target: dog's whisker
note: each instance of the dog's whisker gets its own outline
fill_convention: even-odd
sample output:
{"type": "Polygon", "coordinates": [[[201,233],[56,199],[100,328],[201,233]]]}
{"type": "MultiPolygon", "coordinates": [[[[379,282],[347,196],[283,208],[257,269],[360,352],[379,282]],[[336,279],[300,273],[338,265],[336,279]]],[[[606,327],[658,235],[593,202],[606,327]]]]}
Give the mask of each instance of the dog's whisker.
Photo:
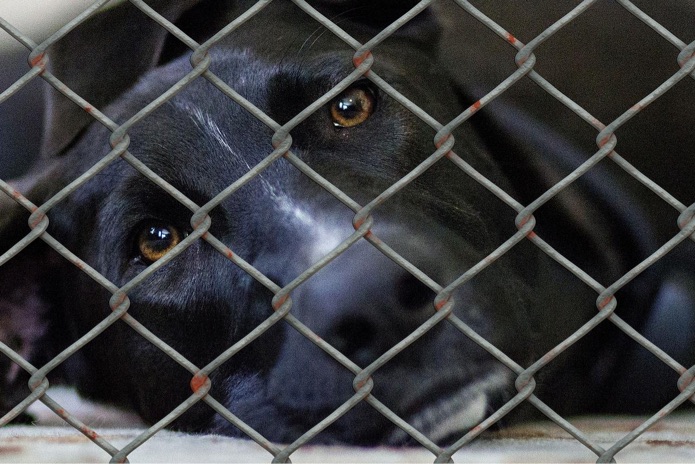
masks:
{"type": "Polygon", "coordinates": [[[321,39],[321,38],[326,32],[325,28],[312,42],[308,48],[309,49],[313,48],[317,41],[321,39]]]}
{"type": "MultiPolygon", "coordinates": [[[[300,47],[297,51],[297,55],[300,55],[309,41],[315,34],[323,29],[323,26],[319,26],[306,38],[300,47]]],[[[314,43],[313,41],[312,44],[314,43]]]]}
{"type": "MultiPolygon", "coordinates": [[[[297,52],[297,56],[301,55],[302,52],[310,50],[315,44],[328,30],[323,26],[319,26],[306,38],[302,45],[297,52]],[[320,31],[321,31],[315,39],[311,43],[308,47],[305,47],[309,40],[320,31]]],[[[329,18],[334,24],[339,25],[353,18],[354,17],[348,15],[358,10],[364,9],[366,7],[355,7],[348,9],[329,18]]]]}

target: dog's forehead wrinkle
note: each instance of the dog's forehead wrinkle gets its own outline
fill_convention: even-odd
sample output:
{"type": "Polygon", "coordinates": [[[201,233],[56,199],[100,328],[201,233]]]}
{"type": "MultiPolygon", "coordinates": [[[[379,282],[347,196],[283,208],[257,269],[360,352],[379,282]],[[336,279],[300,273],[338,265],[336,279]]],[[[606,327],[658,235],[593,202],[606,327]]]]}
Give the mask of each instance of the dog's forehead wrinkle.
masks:
{"type": "MultiPolygon", "coordinates": [[[[326,253],[338,244],[339,240],[332,238],[336,235],[325,222],[317,220],[315,212],[311,212],[307,206],[296,200],[285,192],[281,183],[276,184],[270,182],[265,174],[261,172],[257,176],[264,193],[271,200],[278,215],[290,220],[295,229],[305,229],[309,234],[315,236],[316,240],[314,243],[320,245],[318,250],[312,250],[311,256],[315,256],[325,251],[326,253]]],[[[235,163],[245,171],[249,171],[253,168],[247,158],[234,149],[227,133],[224,132],[211,113],[189,102],[177,103],[186,112],[196,125],[204,131],[235,163]]]]}
{"type": "MultiPolygon", "coordinates": [[[[328,252],[340,243],[340,239],[336,239],[336,232],[327,222],[317,220],[317,211],[311,211],[303,201],[291,197],[286,191],[276,174],[281,178],[286,179],[289,171],[285,171],[283,166],[277,164],[269,168],[272,172],[260,172],[255,180],[270,201],[278,216],[283,217],[290,222],[293,229],[304,230],[308,234],[315,237],[310,255],[314,257],[328,252]],[[269,178],[275,179],[272,183],[269,178]]],[[[254,144],[254,140],[242,140],[243,135],[234,139],[235,134],[222,128],[226,125],[217,122],[218,116],[188,100],[176,101],[175,105],[186,114],[201,131],[224,155],[226,160],[231,160],[238,177],[254,168],[242,151],[246,151],[254,147],[243,147],[254,144]]]]}
{"type": "MultiPolygon", "coordinates": [[[[179,109],[183,110],[194,123],[199,128],[214,141],[215,145],[222,149],[222,152],[227,155],[226,159],[232,161],[234,165],[239,167],[244,171],[250,171],[254,168],[249,162],[246,156],[233,146],[229,135],[223,130],[209,111],[205,110],[194,104],[186,101],[174,103],[179,109]]],[[[276,188],[271,184],[263,173],[259,173],[257,177],[260,181],[263,188],[271,198],[277,198],[276,188]]]]}

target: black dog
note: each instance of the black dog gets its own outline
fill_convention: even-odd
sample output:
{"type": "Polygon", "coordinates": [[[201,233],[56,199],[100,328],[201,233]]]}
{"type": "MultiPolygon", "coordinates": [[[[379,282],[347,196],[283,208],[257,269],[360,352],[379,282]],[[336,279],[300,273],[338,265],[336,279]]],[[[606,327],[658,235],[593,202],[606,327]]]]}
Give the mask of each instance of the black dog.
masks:
{"type": "MultiPolygon", "coordinates": [[[[419,165],[435,151],[435,131],[370,80],[362,77],[291,131],[293,154],[360,205],[365,205],[419,165]]],[[[282,288],[354,233],[352,210],[282,157],[211,211],[209,233],[282,288]]],[[[128,152],[198,205],[203,205],[272,153],[272,130],[201,77],[128,130],[128,152]]],[[[209,363],[271,315],[273,293],[201,238],[131,291],[128,314],[198,367],[209,363]]],[[[434,315],[434,290],[362,239],[292,292],[292,315],[359,366],[364,368],[434,315]]],[[[49,233],[118,287],[127,283],[192,233],[191,211],[123,160],[117,160],[49,211],[49,233]]],[[[371,232],[442,287],[450,284],[514,234],[515,211],[444,158],[375,210],[371,232]]],[[[597,293],[525,239],[454,293],[456,316],[521,366],[529,366],[595,315],[597,293]]],[[[211,72],[281,125],[287,122],[353,72],[353,50],[289,2],[275,2],[211,49],[211,72]]],[[[437,443],[458,438],[516,394],[514,373],[445,320],[374,373],[373,396],[437,443]]],[[[354,395],[352,373],[282,321],[213,372],[210,394],[269,440],[294,440],[354,395]]],[[[56,44],[48,54],[54,74],[116,122],[124,122],[186,75],[192,69],[184,46],[128,3],[101,13],[56,44]]],[[[111,294],[39,241],[0,267],[0,339],[39,366],[108,316],[111,294]]],[[[637,209],[628,206],[618,186],[610,186],[599,166],[537,212],[534,232],[604,285],[609,285],[640,261],[651,246],[637,209]]],[[[48,376],[77,386],[84,395],[132,408],[148,421],[157,421],[190,396],[191,374],[120,320],[48,376]]],[[[523,205],[532,202],[583,159],[548,130],[510,108],[474,116],[456,131],[454,152],[523,205]]],[[[633,367],[622,362],[627,339],[606,322],[538,373],[536,394],[562,414],[620,407],[625,392],[609,392],[617,376],[633,367]]],[[[373,71],[443,124],[451,120],[472,103],[466,93],[438,70],[436,23],[426,11],[376,48],[373,71]]],[[[38,205],[82,174],[110,151],[109,131],[63,97],[53,95],[43,161],[17,187],[38,205]]],[[[364,401],[318,436],[321,441],[404,444],[406,435],[364,401]]],[[[152,2],[200,43],[244,11],[243,2],[152,2]]],[[[407,2],[364,3],[326,2],[315,5],[329,16],[347,9],[336,21],[363,43],[413,5],[407,2]]],[[[639,328],[647,319],[657,287],[646,273],[617,294],[621,317],[639,328]]],[[[206,405],[197,404],[173,424],[184,430],[241,433],[206,405]]],[[[0,251],[5,251],[27,234],[27,211],[3,197],[0,251]]],[[[26,376],[7,365],[2,400],[9,406],[27,395],[26,376]]],[[[678,393],[654,392],[655,404],[678,393]]]]}

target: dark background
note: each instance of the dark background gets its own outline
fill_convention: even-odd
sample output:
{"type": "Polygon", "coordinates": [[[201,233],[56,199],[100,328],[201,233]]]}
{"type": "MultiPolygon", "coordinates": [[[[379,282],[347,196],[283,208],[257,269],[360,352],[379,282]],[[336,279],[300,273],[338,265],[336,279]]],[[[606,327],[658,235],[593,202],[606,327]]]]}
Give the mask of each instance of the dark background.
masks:
{"type": "MultiPolygon", "coordinates": [[[[535,52],[537,60],[534,70],[599,120],[607,125],[655,89],[680,69],[677,61],[678,49],[614,1],[599,1],[538,47],[535,52]]],[[[687,206],[695,201],[695,184],[692,180],[695,164],[695,133],[693,129],[695,101],[695,80],[691,76],[684,79],[618,130],[616,152],[687,206]]],[[[484,95],[517,69],[514,61],[515,49],[450,1],[438,4],[446,29],[443,53],[450,69],[467,87],[477,89],[475,99],[484,95]]],[[[599,132],[548,94],[527,77],[503,94],[502,99],[526,110],[553,129],[574,142],[588,158],[598,150],[595,139],[599,132]]],[[[472,3],[524,43],[529,42],[581,2],[561,0],[553,2],[481,0],[472,3]]],[[[695,0],[641,1],[632,2],[687,44],[695,40],[695,0]]],[[[618,169],[613,171],[617,179],[635,193],[647,211],[648,218],[658,224],[660,244],[679,231],[675,224],[679,212],[618,169]]]]}

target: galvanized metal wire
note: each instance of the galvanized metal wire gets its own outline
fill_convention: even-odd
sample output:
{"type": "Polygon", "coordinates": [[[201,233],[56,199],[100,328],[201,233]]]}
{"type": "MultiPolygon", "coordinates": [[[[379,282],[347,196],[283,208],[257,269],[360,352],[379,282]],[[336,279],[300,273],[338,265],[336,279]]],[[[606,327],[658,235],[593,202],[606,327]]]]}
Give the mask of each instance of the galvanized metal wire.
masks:
{"type": "Polygon", "coordinates": [[[433,454],[434,462],[451,462],[452,455],[525,401],[530,403],[595,454],[598,462],[613,462],[614,455],[685,401],[695,401],[695,367],[683,366],[614,314],[619,302],[615,294],[683,241],[695,237],[694,205],[686,206],[616,153],[617,129],[688,76],[695,79],[695,42],[686,44],[628,0],[617,0],[620,5],[674,46],[680,70],[612,122],[604,124],[556,88],[535,70],[535,49],[595,5],[596,0],[584,0],[526,45],[466,0],[455,0],[462,13],[472,16],[516,50],[517,70],[452,121],[438,121],[398,91],[371,69],[376,60],[371,51],[435,1],[424,0],[364,45],[303,0],[291,0],[308,15],[354,50],[354,70],[330,90],[282,126],[235,91],[209,69],[208,50],[263,9],[273,7],[270,0],[261,0],[203,44],[199,44],[141,0],[129,0],[132,4],[192,50],[190,72],[123,124],[117,124],[46,70],[49,47],[106,5],[109,0],[99,0],[39,45],[0,17],[0,27],[29,50],[29,71],[0,95],[0,105],[33,79],[43,79],[111,131],[111,151],[87,171],[41,205],[34,204],[5,181],[0,180],[0,189],[30,213],[29,224],[32,231],[0,257],[1,267],[37,239],[43,241],[110,293],[112,314],[45,365],[37,368],[1,341],[0,352],[30,374],[31,394],[0,419],[0,427],[10,422],[36,400],[44,404],[113,457],[111,462],[126,462],[129,454],[199,401],[205,402],[226,420],[244,432],[272,455],[273,462],[289,462],[290,455],[362,401],[369,404],[433,454]],[[364,239],[436,293],[434,315],[372,363],[362,369],[293,316],[291,292],[356,243],[364,239]],[[607,319],[680,375],[680,394],[662,409],[607,449],[587,436],[534,395],[536,373],[607,319]],[[116,160],[123,160],[190,210],[192,232],[171,251],[120,288],[80,259],[47,232],[51,209],[116,160]],[[291,130],[353,83],[365,77],[435,130],[431,154],[420,165],[364,206],[358,203],[292,153],[291,130]],[[205,366],[196,366],[129,315],[129,293],[198,240],[203,240],[273,293],[273,315],[205,366]],[[129,153],[129,130],[196,79],[205,79],[273,131],[271,153],[204,205],[198,205],[129,153]],[[50,373],[119,319],[191,373],[191,396],[125,447],[117,448],[54,401],[46,392],[50,373]],[[354,232],[333,250],[282,288],[210,233],[210,211],[256,177],[282,157],[354,212],[354,232]],[[282,446],[272,443],[237,417],[210,394],[212,372],[280,321],[287,323],[352,373],[355,395],[291,444],[282,446]],[[443,449],[396,414],[372,394],[373,375],[399,353],[441,322],[450,324],[516,374],[517,395],[450,446],[443,449]],[[679,212],[679,233],[614,283],[603,284],[558,252],[534,232],[536,211],[608,157],[613,162],[679,212]],[[456,316],[453,292],[523,241],[529,241],[596,292],[597,314],[574,333],[529,366],[522,367],[456,316]],[[597,152],[530,204],[524,206],[457,155],[453,131],[480,110],[523,79],[530,79],[597,131],[597,152]],[[393,250],[371,230],[373,211],[435,164],[450,162],[497,197],[516,213],[517,232],[449,285],[442,285],[393,250]]]}

